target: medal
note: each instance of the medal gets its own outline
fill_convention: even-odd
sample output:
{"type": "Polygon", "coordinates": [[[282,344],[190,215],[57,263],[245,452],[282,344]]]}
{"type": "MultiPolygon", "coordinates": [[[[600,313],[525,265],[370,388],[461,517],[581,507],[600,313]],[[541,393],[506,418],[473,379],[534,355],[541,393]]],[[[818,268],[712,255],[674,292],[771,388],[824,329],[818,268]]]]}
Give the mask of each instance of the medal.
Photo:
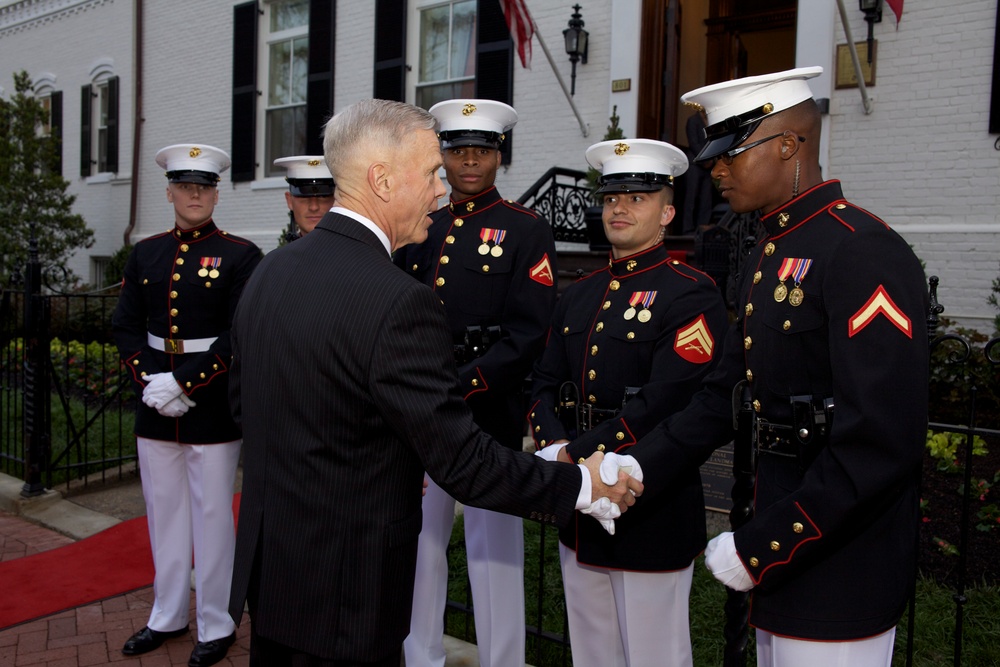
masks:
{"type": "Polygon", "coordinates": [[[792,275],[794,279],[794,286],[789,295],[789,304],[796,307],[802,304],[804,297],[804,292],[801,288],[800,285],[806,274],[809,270],[813,260],[809,259],[793,259],[794,267],[792,271],[792,275]]]}
{"type": "Polygon", "coordinates": [[[784,282],[780,282],[774,290],[774,298],[776,302],[782,302],[786,298],[787,294],[787,289],[784,282]]]}
{"type": "Polygon", "coordinates": [[[625,319],[629,320],[633,317],[637,317],[638,321],[643,323],[647,322],[651,319],[652,315],[649,309],[656,297],[657,291],[642,291],[640,292],[634,292],[629,299],[630,307],[625,314],[625,319]],[[641,303],[641,308],[636,314],[636,309],[641,303]]]}
{"type": "Polygon", "coordinates": [[[649,321],[651,318],[651,311],[645,308],[639,312],[637,318],[639,321],[644,323],[649,321]]]}
{"type": "Polygon", "coordinates": [[[480,232],[480,237],[483,243],[479,248],[479,254],[484,255],[489,254],[495,258],[499,257],[503,254],[503,250],[500,246],[506,234],[506,230],[501,230],[489,228],[483,228],[480,232]],[[492,241],[494,245],[492,247],[488,244],[492,241]]]}
{"type": "Polygon", "coordinates": [[[495,258],[500,257],[503,253],[503,248],[499,245],[494,245],[490,251],[491,256],[495,258]]]}
{"type": "Polygon", "coordinates": [[[490,252],[490,248],[488,244],[484,242],[485,243],[481,244],[478,248],[478,251],[480,255],[485,255],[489,253],[490,252]]]}
{"type": "Polygon", "coordinates": [[[202,278],[208,277],[215,279],[219,277],[218,267],[221,266],[222,258],[220,257],[201,257],[200,260],[201,268],[198,272],[198,276],[202,278]]]}
{"type": "Polygon", "coordinates": [[[208,271],[207,269],[203,267],[203,268],[199,269],[197,273],[198,276],[204,278],[208,276],[208,271]]]}
{"type": "Polygon", "coordinates": [[[624,320],[632,320],[636,315],[636,309],[633,307],[629,307],[624,314],[624,320]]]}
{"type": "Polygon", "coordinates": [[[218,270],[217,269],[213,269],[208,272],[209,277],[212,279],[216,279],[218,278],[220,274],[218,270]]]}
{"type": "Polygon", "coordinates": [[[798,307],[803,302],[804,294],[803,290],[796,286],[791,291],[789,295],[789,305],[798,307]]]}

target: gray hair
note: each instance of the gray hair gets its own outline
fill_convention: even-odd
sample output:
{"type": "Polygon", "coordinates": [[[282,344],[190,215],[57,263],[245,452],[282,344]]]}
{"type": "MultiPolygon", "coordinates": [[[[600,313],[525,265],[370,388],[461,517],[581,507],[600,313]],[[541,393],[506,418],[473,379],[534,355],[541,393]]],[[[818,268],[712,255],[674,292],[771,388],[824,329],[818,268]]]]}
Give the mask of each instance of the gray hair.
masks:
{"type": "Polygon", "coordinates": [[[435,130],[436,119],[425,110],[409,104],[381,99],[366,99],[353,104],[332,117],[325,125],[323,146],[325,160],[338,186],[348,175],[351,168],[357,168],[357,162],[361,157],[382,156],[393,153],[414,132],[422,130],[435,130]]]}

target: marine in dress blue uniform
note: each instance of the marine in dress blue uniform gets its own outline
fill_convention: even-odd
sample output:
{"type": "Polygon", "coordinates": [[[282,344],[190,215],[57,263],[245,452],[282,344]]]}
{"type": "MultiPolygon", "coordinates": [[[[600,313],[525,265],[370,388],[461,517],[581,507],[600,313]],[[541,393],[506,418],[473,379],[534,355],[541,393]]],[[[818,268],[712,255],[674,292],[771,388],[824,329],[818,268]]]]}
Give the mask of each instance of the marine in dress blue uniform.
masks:
{"type": "MultiPolygon", "coordinates": [[[[534,440],[546,458],[554,458],[561,446],[573,462],[597,451],[624,453],[663,419],[686,405],[717,358],[716,349],[728,322],[719,287],[707,275],[669,257],[661,239],[673,216],[673,178],[686,171],[688,160],[680,149],[663,142],[639,139],[601,142],[587,150],[587,161],[599,171],[605,229],[612,246],[608,266],[571,285],[559,300],[545,351],[535,367],[529,422],[534,440]]],[[[690,465],[667,492],[616,520],[613,536],[593,519],[577,512],[575,524],[560,531],[561,553],[574,666],[585,667],[691,665],[688,608],[693,559],[703,550],[706,540],[702,486],[698,468],[690,465]],[[595,609],[606,607],[611,596],[616,615],[595,614],[595,609]]]]}
{"type": "Polygon", "coordinates": [[[291,242],[311,232],[322,218],[334,205],[334,181],[322,155],[308,155],[304,156],[292,156],[275,159],[273,165],[287,170],[286,181],[290,186],[284,194],[289,211],[289,226],[284,236],[285,242],[291,242]]]}
{"type": "Polygon", "coordinates": [[[705,460],[713,448],[732,439],[732,396],[744,390],[755,419],[756,489],[754,517],[742,527],[714,538],[706,550],[706,564],[718,580],[736,590],[751,591],[750,623],[757,628],[758,664],[766,667],[850,665],[890,665],[895,627],[902,613],[915,572],[918,521],[917,482],[927,423],[928,352],[925,325],[927,298],[921,266],[906,242],[880,219],[845,198],[838,180],[823,181],[818,161],[821,119],[807,82],[823,69],[811,67],[716,84],[685,94],[682,100],[703,107],[708,119],[706,146],[696,159],[714,159],[712,175],[735,212],[759,209],[767,232],[748,259],[741,286],[739,318],[727,333],[720,363],[687,409],[665,421],[630,451],[643,472],[646,491],[637,506],[672,488],[678,472],[705,460]]]}
{"type": "MultiPolygon", "coordinates": [[[[521,450],[524,431],[524,382],[542,348],[556,296],[554,242],[549,224],[535,212],[501,197],[493,182],[500,163],[499,145],[518,119],[514,108],[492,100],[460,99],[440,102],[429,110],[439,122],[439,137],[451,193],[448,204],[433,214],[426,242],[397,251],[395,262],[420,281],[432,287],[444,305],[455,344],[459,381],[476,423],[506,447],[521,450]]],[[[520,518],[476,508],[464,507],[466,540],[480,663],[484,667],[523,666],[524,662],[523,526],[520,518]]],[[[423,525],[419,543],[411,632],[403,646],[409,667],[442,666],[444,661],[442,618],[447,597],[447,552],[456,502],[430,480],[423,504],[423,525]]]]}
{"type": "Polygon", "coordinates": [[[155,571],[153,607],[146,627],[131,637],[122,648],[127,656],[145,653],[189,629],[191,555],[194,551],[198,642],[188,663],[194,667],[213,664],[222,659],[235,638],[235,626],[228,613],[229,582],[233,568],[234,526],[231,506],[241,435],[229,412],[228,375],[231,358],[229,329],[240,293],[262,254],[253,243],[220,230],[211,218],[218,198],[216,183],[231,161],[224,151],[201,143],[169,146],[157,152],[156,161],[168,174],[167,200],[174,204],[175,228],[137,243],[128,259],[113,325],[115,339],[138,398],[135,428],[155,571]]]}

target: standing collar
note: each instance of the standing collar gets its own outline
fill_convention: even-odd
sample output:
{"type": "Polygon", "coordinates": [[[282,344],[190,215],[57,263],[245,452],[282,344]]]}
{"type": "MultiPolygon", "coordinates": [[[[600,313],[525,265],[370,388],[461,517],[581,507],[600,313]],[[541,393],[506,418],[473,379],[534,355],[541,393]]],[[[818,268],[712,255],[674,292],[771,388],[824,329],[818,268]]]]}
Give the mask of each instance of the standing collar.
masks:
{"type": "Polygon", "coordinates": [[[478,194],[468,198],[460,200],[455,200],[450,198],[448,208],[454,215],[465,216],[474,214],[486,209],[503,200],[495,186],[493,186],[488,189],[478,194]]]}
{"type": "Polygon", "coordinates": [[[826,208],[835,203],[844,200],[840,180],[830,180],[819,184],[787,202],[762,218],[761,221],[766,229],[768,236],[776,236],[786,232],[810,218],[821,209],[826,208]]]}
{"type": "Polygon", "coordinates": [[[668,260],[669,256],[665,245],[661,242],[645,250],[615,260],[609,253],[609,272],[616,277],[627,276],[647,269],[668,260]]]}
{"type": "Polygon", "coordinates": [[[178,241],[187,243],[195,241],[201,240],[219,231],[211,217],[209,220],[195,228],[185,230],[176,226],[172,231],[172,236],[178,241]]]}

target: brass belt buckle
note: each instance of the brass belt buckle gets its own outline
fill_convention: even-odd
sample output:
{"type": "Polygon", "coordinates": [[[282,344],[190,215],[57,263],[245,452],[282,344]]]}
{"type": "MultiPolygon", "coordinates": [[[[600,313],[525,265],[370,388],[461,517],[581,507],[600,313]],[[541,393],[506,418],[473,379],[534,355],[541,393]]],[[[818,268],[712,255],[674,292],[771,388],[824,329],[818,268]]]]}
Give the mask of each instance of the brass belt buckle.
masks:
{"type": "Polygon", "coordinates": [[[175,339],[165,339],[165,352],[169,354],[184,354],[184,349],[183,340],[175,339]]]}

